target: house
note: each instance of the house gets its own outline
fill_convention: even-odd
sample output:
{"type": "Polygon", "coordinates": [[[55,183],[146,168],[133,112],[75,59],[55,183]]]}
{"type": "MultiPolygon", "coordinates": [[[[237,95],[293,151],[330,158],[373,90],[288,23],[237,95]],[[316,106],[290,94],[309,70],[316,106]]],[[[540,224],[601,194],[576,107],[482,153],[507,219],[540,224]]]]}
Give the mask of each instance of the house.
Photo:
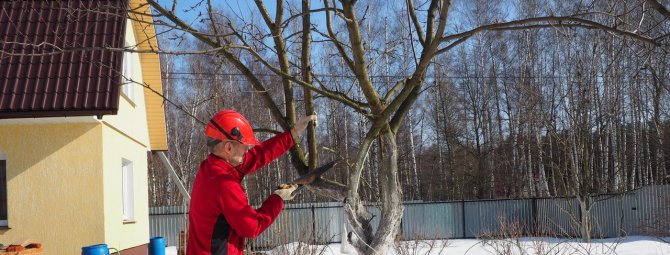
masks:
{"type": "Polygon", "coordinates": [[[42,242],[45,254],[81,254],[81,247],[102,243],[128,254],[146,254],[149,240],[147,160],[149,152],[167,150],[165,120],[161,90],[159,55],[150,53],[134,53],[111,49],[136,46],[141,50],[158,48],[150,16],[136,14],[151,12],[141,0],[64,1],[0,1],[0,102],[0,243],[5,244],[30,239],[42,242]]]}

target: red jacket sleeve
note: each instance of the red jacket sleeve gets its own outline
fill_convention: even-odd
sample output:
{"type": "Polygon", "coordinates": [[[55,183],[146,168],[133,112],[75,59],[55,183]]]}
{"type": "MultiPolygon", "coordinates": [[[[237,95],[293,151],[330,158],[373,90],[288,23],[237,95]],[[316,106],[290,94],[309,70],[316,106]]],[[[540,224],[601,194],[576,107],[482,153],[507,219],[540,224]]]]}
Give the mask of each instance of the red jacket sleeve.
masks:
{"type": "Polygon", "coordinates": [[[252,148],[252,149],[248,151],[241,166],[238,168],[246,174],[250,174],[267,165],[293,147],[294,143],[291,133],[288,131],[277,135],[252,148]]]}
{"type": "Polygon", "coordinates": [[[248,204],[248,200],[241,186],[233,180],[224,180],[219,188],[227,189],[227,193],[222,191],[217,202],[220,209],[223,213],[227,221],[230,225],[240,236],[248,238],[254,238],[258,236],[272,224],[283,208],[284,203],[281,197],[273,194],[266,199],[260,208],[256,210],[248,204]]]}

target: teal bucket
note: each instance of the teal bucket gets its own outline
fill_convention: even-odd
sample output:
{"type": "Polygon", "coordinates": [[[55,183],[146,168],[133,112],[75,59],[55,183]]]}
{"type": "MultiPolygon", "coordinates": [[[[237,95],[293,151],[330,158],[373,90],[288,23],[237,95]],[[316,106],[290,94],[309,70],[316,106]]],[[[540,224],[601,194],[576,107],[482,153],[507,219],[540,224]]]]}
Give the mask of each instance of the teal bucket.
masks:
{"type": "Polygon", "coordinates": [[[150,239],[149,248],[149,255],[165,255],[165,240],[162,236],[158,236],[150,239]]]}
{"type": "Polygon", "coordinates": [[[110,255],[109,250],[112,249],[116,251],[116,254],[118,254],[117,250],[113,248],[108,248],[107,244],[96,244],[98,245],[94,245],[82,247],[82,254],[80,255],[110,255]]]}

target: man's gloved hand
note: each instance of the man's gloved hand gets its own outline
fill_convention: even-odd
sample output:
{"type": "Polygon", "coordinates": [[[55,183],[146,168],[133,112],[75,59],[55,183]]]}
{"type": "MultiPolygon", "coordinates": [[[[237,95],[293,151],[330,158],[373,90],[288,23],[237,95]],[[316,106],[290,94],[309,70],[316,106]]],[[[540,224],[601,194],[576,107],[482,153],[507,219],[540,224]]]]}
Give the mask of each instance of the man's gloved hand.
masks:
{"type": "Polygon", "coordinates": [[[296,184],[282,184],[278,186],[278,187],[273,193],[280,196],[284,201],[290,200],[294,198],[293,192],[297,189],[298,185],[296,184]]]}
{"type": "Polygon", "coordinates": [[[291,133],[295,139],[299,139],[306,129],[310,121],[314,121],[314,125],[317,125],[317,120],[318,118],[316,114],[305,116],[304,116],[299,119],[296,124],[291,130],[291,133]]]}

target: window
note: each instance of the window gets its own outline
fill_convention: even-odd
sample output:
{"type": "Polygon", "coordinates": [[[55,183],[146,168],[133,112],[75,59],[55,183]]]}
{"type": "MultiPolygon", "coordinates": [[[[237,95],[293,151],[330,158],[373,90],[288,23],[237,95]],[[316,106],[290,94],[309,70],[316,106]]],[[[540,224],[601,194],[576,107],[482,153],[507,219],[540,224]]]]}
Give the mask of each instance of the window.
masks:
{"type": "Polygon", "coordinates": [[[0,154],[0,227],[8,227],[7,198],[7,188],[6,165],[6,157],[2,154],[0,154]]]}
{"type": "Polygon", "coordinates": [[[134,183],[133,178],[133,165],[131,161],[124,159],[122,161],[122,185],[123,215],[123,221],[134,221],[134,191],[133,187],[134,183]]]}
{"type": "MultiPolygon", "coordinates": [[[[135,84],[130,80],[134,77],[133,52],[124,52],[123,54],[122,89],[123,94],[128,98],[131,102],[134,101],[134,88],[135,84]]],[[[131,47],[127,41],[124,41],[124,49],[133,49],[136,47],[131,47]]]]}

